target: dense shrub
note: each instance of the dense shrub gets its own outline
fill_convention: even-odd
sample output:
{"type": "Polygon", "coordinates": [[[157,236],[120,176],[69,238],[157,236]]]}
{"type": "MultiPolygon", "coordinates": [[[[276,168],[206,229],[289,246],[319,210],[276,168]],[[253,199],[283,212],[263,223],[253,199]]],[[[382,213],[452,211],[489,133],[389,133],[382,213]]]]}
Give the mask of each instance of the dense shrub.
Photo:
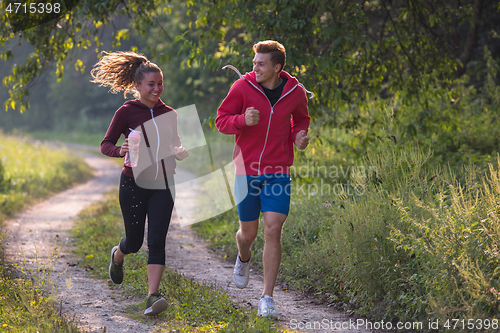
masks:
{"type": "Polygon", "coordinates": [[[312,199],[291,214],[289,220],[293,220],[284,231],[284,243],[283,274],[292,285],[330,295],[332,301],[347,300],[359,307],[359,312],[390,320],[424,321],[438,319],[444,324],[448,318],[492,318],[498,313],[500,302],[498,279],[500,274],[498,244],[500,229],[497,218],[500,213],[500,172],[490,165],[489,175],[485,178],[473,167],[464,168],[460,177],[448,170],[425,166],[430,154],[417,149],[389,144],[378,153],[367,157],[363,163],[376,168],[376,173],[352,179],[366,190],[360,196],[325,196],[312,199]]]}

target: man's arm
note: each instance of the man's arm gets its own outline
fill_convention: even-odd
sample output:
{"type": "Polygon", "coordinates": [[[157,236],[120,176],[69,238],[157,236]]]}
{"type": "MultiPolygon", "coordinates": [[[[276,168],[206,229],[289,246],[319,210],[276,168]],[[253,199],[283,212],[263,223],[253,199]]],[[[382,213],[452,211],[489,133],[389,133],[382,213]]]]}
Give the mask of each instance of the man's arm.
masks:
{"type": "Polygon", "coordinates": [[[291,133],[293,141],[299,149],[305,149],[309,141],[309,137],[307,137],[307,132],[309,127],[310,121],[310,117],[308,112],[307,99],[304,91],[303,98],[300,98],[299,102],[292,113],[292,133],[291,133]]]}
{"type": "Polygon", "coordinates": [[[231,88],[228,94],[217,110],[217,116],[215,122],[217,128],[221,133],[230,135],[238,133],[241,129],[247,126],[245,122],[245,114],[242,109],[243,107],[243,99],[241,95],[235,87],[241,82],[237,81],[231,88]]]}

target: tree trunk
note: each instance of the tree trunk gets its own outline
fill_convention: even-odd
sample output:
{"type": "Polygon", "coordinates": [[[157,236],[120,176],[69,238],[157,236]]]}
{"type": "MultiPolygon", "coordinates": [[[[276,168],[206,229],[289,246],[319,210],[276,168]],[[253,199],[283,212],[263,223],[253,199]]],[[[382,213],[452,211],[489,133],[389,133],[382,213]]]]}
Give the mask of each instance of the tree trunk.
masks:
{"type": "Polygon", "coordinates": [[[472,23],[470,27],[464,47],[461,54],[459,58],[461,62],[461,66],[457,69],[457,74],[460,78],[466,71],[467,65],[471,58],[473,50],[474,45],[477,38],[478,25],[480,24],[481,0],[474,0],[474,7],[472,23]]]}

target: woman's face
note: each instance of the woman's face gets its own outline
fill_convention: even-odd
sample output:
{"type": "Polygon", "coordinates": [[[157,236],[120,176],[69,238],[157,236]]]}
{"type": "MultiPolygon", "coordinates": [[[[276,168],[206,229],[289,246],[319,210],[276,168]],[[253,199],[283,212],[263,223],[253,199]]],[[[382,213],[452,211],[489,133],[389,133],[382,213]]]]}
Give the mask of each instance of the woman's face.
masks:
{"type": "Polygon", "coordinates": [[[159,98],[163,91],[163,76],[161,72],[148,72],[144,77],[140,84],[136,83],[135,86],[140,96],[139,101],[151,108],[155,106],[159,99],[159,98]]]}

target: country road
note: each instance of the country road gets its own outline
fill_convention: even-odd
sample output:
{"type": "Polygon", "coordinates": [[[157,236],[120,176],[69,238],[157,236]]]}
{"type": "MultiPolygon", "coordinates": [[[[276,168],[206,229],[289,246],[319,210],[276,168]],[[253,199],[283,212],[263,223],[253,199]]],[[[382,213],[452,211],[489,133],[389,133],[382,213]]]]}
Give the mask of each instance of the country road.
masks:
{"type": "MultiPolygon", "coordinates": [[[[109,158],[101,157],[90,151],[82,151],[85,161],[94,169],[94,178],[84,184],[79,185],[60,193],[21,212],[4,224],[5,228],[9,235],[6,250],[6,258],[13,262],[21,262],[24,256],[28,268],[34,271],[47,266],[52,267],[54,271],[50,274],[56,288],[56,297],[61,307],[61,312],[78,324],[80,328],[86,332],[122,332],[149,332],[155,329],[156,318],[149,318],[143,323],[128,318],[125,308],[132,302],[142,301],[126,294],[119,288],[110,289],[107,281],[91,279],[87,275],[84,267],[79,266],[79,259],[73,256],[71,249],[73,243],[71,237],[68,233],[77,214],[85,207],[103,198],[103,194],[117,188],[121,167],[109,158]]],[[[166,251],[168,267],[195,280],[218,286],[227,293],[239,307],[256,310],[262,288],[262,276],[251,271],[251,278],[248,287],[242,290],[236,288],[232,279],[233,263],[220,260],[215,253],[208,250],[204,241],[196,237],[189,227],[181,227],[175,211],[167,239],[166,251]]],[[[292,329],[304,328],[300,331],[319,332],[371,332],[363,327],[352,325],[364,319],[356,319],[323,304],[318,299],[307,297],[299,292],[282,290],[278,285],[275,290],[275,300],[280,314],[279,319],[282,324],[292,329]]],[[[193,197],[184,191],[176,200],[189,200],[193,197]]]]}

